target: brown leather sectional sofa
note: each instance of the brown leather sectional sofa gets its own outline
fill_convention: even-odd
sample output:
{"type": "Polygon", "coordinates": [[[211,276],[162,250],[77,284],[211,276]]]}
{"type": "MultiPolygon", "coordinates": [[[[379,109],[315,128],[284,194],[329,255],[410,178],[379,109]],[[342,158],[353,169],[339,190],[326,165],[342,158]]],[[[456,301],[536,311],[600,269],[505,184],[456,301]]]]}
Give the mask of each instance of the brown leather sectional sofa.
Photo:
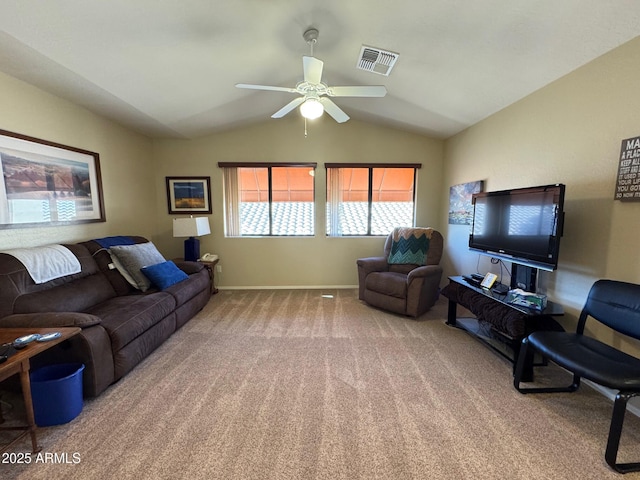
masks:
{"type": "MultiPolygon", "coordinates": [[[[64,245],[80,260],[81,272],[36,285],[23,264],[11,255],[0,253],[0,327],[49,327],[80,326],[81,333],[33,359],[32,367],[47,363],[82,362],[85,366],[83,377],[84,393],[85,397],[94,397],[125,375],[205,306],[210,298],[210,279],[208,271],[197,262],[176,262],[179,268],[187,274],[188,278],[161,291],[152,288],[144,293],[136,289],[115,269],[108,251],[95,241],[64,245]]],[[[129,237],[136,243],[148,242],[144,237],[129,237]]]]}

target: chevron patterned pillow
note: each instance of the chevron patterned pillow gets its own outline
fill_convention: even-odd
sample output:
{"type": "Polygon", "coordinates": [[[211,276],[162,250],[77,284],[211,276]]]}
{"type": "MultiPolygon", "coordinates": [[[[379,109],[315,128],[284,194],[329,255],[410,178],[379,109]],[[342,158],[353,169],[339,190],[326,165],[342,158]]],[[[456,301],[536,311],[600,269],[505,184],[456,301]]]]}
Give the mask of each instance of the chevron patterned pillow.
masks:
{"type": "Polygon", "coordinates": [[[433,228],[418,228],[396,227],[392,233],[392,244],[388,260],[388,264],[406,264],[425,265],[426,257],[429,248],[430,240],[433,228]]]}

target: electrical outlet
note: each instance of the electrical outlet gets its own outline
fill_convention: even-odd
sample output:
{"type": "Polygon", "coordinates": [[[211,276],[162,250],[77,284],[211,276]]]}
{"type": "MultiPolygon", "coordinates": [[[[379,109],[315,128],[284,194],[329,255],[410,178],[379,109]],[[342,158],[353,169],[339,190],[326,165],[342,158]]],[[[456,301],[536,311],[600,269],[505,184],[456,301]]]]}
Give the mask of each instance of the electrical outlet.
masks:
{"type": "Polygon", "coordinates": [[[216,264],[216,271],[219,273],[223,272],[222,271],[222,265],[218,264],[217,266],[216,264]]]}

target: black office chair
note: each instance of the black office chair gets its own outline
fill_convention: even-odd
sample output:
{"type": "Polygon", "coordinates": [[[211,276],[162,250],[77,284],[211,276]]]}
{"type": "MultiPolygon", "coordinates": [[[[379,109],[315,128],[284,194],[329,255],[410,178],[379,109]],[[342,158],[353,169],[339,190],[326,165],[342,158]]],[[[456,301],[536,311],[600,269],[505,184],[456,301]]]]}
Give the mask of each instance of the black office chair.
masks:
{"type": "Polygon", "coordinates": [[[640,285],[608,280],[598,280],[592,287],[579,318],[576,332],[539,331],[531,334],[523,340],[517,362],[514,383],[515,388],[521,393],[573,392],[579,387],[581,377],[608,388],[619,391],[615,398],[605,456],[606,462],[615,470],[621,473],[640,471],[640,463],[617,464],[616,461],[627,403],[630,398],[640,394],[640,360],[584,334],[586,320],[588,316],[620,333],[640,340],[640,285]],[[546,358],[573,373],[573,381],[571,385],[564,387],[521,388],[520,384],[525,367],[531,360],[534,351],[538,351],[546,358]]]}

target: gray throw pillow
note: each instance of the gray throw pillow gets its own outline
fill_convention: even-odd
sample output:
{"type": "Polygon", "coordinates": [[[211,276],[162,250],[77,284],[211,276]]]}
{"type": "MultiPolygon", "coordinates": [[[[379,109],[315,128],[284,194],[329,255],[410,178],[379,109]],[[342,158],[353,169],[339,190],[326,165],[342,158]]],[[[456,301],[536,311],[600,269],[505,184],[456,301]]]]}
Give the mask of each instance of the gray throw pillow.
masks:
{"type": "Polygon", "coordinates": [[[114,246],[109,249],[110,253],[116,256],[119,261],[121,267],[124,268],[135,282],[137,288],[144,292],[148,290],[151,286],[151,281],[140,271],[144,267],[154,265],[166,261],[152,242],[131,245],[114,246]]]}

